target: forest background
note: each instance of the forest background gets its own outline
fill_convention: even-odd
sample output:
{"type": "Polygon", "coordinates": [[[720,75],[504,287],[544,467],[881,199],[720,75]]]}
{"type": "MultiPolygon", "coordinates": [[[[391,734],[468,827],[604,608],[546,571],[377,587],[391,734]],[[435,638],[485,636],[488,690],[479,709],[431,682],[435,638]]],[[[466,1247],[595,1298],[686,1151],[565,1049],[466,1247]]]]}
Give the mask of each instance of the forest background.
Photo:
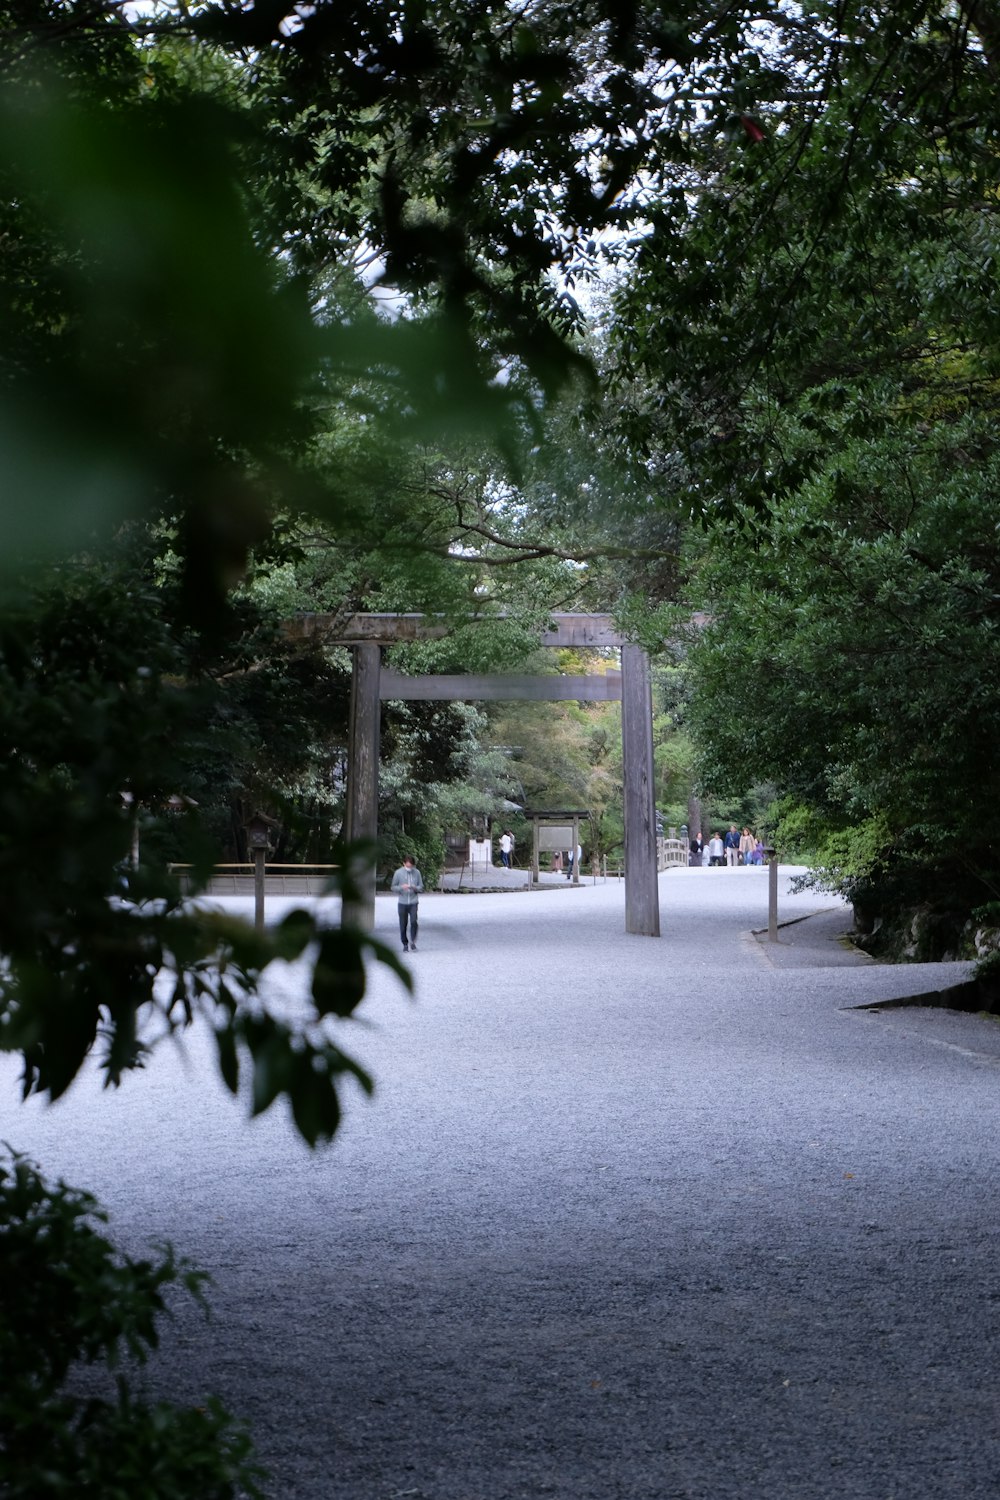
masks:
{"type": "MultiPolygon", "coordinates": [[[[7,0],[0,13],[3,542],[0,569],[0,1045],[24,1056],[24,1091],[63,1092],[95,1045],[111,1083],[143,1058],[152,1016],[164,1035],[198,1016],[213,1029],[226,1086],[251,1073],[255,1110],[286,1096],[307,1140],[334,1134],[344,1074],[368,1082],[337,1040],[364,993],[365,963],[399,961],[364,932],[318,930],[305,912],[263,937],[182,904],[166,861],[185,859],[202,878],[219,857],[243,855],[247,818],[262,810],[276,820],[282,858],[329,858],[341,824],[349,670],[344,652],[293,642],[284,626],[296,612],[428,611],[454,626],[442,641],[397,649],[392,664],[414,670],[525,669],[553,610],[606,610],[654,655],[659,807],[678,826],[694,792],[713,817],[756,824],[889,935],[921,915],[922,956],[959,952],[1000,910],[997,432],[1000,324],[997,284],[999,7],[994,4],[715,4],[507,3],[119,4],[7,0]],[[255,993],[268,962],[309,952],[314,1012],[301,1024],[267,1013],[255,993]]],[[[399,704],[387,707],[380,812],[386,866],[410,850],[432,871],[446,831],[546,800],[588,809],[593,851],[614,853],[621,834],[615,708],[516,709],[399,704]]]]}

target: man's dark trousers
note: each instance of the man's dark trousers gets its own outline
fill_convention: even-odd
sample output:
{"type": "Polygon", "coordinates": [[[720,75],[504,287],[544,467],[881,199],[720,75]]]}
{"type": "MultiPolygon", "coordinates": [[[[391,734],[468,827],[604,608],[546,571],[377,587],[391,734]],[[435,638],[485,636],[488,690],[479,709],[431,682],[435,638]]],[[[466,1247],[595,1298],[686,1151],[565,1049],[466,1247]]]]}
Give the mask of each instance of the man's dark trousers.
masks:
{"type": "Polygon", "coordinates": [[[398,903],[398,909],[400,936],[403,947],[407,946],[408,940],[408,926],[409,928],[409,944],[416,946],[418,927],[418,901],[410,904],[398,903]]]}

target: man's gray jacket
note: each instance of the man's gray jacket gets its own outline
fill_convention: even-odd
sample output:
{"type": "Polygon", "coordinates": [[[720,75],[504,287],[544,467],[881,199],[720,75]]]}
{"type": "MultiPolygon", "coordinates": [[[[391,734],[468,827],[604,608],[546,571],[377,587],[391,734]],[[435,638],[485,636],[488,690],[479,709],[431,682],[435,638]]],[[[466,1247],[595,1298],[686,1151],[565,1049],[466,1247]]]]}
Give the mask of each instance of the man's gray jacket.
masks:
{"type": "Polygon", "coordinates": [[[416,904],[420,893],[423,889],[423,883],[419,870],[414,867],[408,868],[404,865],[397,869],[392,877],[391,891],[396,894],[400,905],[409,905],[416,904]]]}

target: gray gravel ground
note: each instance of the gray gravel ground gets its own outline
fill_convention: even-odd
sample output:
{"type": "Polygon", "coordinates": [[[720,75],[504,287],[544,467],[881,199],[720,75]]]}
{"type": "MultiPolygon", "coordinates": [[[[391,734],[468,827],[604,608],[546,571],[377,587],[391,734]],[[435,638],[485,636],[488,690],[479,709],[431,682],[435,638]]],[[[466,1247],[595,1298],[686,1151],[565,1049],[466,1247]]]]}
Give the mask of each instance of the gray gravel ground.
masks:
{"type": "MultiPolygon", "coordinates": [[[[921,1008],[876,1012],[860,1008],[882,999],[936,990],[963,976],[964,965],[878,966],[843,950],[830,898],[782,893],[782,919],[826,909],[826,916],[785,927],[776,950],[750,933],[766,925],[767,871],[679,870],[661,876],[663,940],[625,937],[621,885],[423,898],[415,1003],[388,974],[375,977],[351,1045],[379,1080],[374,1102],[352,1094],[343,1135],[332,1149],[310,1155],[279,1112],[250,1123],[215,1081],[202,1043],[167,1051],[113,1096],[85,1078],[58,1107],[14,1104],[16,1064],[4,1059],[0,1135],[107,1202],[119,1240],[133,1251],[165,1236],[214,1274],[214,1322],[181,1309],[151,1379],[180,1400],[214,1389],[253,1425],[275,1497],[352,1500],[902,1500],[992,1496],[1000,1489],[1000,1283],[997,1276],[1000,1026],[975,1017],[921,1008]]],[[[396,904],[379,900],[377,928],[392,937],[396,904]]],[[[276,981],[292,1005],[302,974],[289,968],[276,981]]]]}

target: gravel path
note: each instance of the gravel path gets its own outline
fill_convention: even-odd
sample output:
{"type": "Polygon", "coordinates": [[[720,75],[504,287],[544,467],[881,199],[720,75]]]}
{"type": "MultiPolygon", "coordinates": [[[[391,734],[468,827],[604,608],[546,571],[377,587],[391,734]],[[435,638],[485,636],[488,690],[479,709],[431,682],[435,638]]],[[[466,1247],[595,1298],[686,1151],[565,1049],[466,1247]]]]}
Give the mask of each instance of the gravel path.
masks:
{"type": "MultiPolygon", "coordinates": [[[[963,966],[843,963],[829,898],[782,893],[782,919],[826,909],[825,918],[785,928],[777,951],[750,935],[766,924],[767,871],[676,870],[661,877],[662,941],[624,936],[622,887],[615,882],[531,893],[424,897],[415,1003],[387,976],[377,976],[349,1046],[379,1080],[374,1102],[353,1094],[337,1146],[312,1156],[277,1112],[251,1124],[221,1090],[198,1040],[163,1054],[113,1096],[86,1078],[55,1108],[14,1104],[16,1065],[1,1059],[0,1135],[107,1202],[119,1241],[132,1250],[167,1236],[215,1277],[213,1324],[181,1310],[152,1378],[180,1400],[214,1389],[253,1425],[276,1500],[865,1500],[995,1497],[1000,1486],[998,1225],[1000,1026],[946,1011],[858,1009],[881,999],[935,990],[961,978],[963,966]]],[[[378,901],[377,928],[394,934],[395,903],[378,901]]],[[[277,980],[293,1005],[299,974],[288,969],[277,980]]]]}

